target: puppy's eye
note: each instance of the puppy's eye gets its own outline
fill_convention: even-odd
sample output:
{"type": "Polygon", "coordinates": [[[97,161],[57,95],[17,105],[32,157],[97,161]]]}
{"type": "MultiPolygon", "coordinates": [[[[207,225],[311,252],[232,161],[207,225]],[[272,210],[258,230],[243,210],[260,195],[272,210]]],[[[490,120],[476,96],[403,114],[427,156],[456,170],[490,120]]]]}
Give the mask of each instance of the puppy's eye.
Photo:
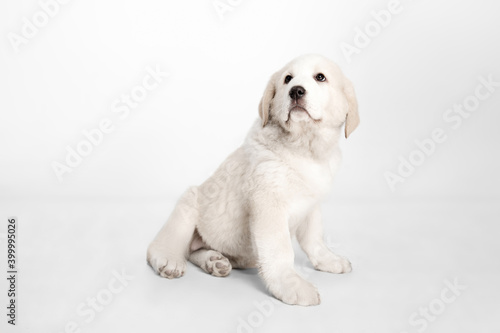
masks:
{"type": "Polygon", "coordinates": [[[318,73],[315,77],[316,80],[322,82],[323,82],[327,79],[326,78],[322,73],[318,73]]]}
{"type": "Polygon", "coordinates": [[[293,77],[291,75],[287,75],[285,78],[284,83],[287,84],[291,81],[293,77]]]}

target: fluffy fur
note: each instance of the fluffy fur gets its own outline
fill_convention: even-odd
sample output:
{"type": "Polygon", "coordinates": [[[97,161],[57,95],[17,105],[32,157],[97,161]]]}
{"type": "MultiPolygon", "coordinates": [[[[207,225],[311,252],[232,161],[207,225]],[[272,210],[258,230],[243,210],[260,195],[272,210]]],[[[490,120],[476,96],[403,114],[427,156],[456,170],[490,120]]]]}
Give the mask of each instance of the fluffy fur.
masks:
{"type": "Polygon", "coordinates": [[[315,305],[321,302],[315,287],[295,272],[291,237],[295,236],[316,269],[334,273],[351,272],[351,266],[348,260],[331,252],[324,243],[320,210],[320,200],[328,191],[341,158],[338,142],[344,123],[346,139],[359,123],[356,97],[351,83],[333,62],[319,55],[306,55],[295,59],[271,76],[259,106],[260,119],[254,124],[243,145],[230,155],[209,179],[199,186],[189,188],[180,199],[170,217],[148,248],[147,259],[152,268],[163,277],[176,278],[184,275],[187,259],[214,276],[226,276],[234,268],[258,267],[260,275],[269,291],[277,298],[288,304],[315,305]],[[291,89],[300,86],[305,94],[299,98],[294,98],[291,89]],[[323,82],[321,74],[326,78],[323,82]]]}

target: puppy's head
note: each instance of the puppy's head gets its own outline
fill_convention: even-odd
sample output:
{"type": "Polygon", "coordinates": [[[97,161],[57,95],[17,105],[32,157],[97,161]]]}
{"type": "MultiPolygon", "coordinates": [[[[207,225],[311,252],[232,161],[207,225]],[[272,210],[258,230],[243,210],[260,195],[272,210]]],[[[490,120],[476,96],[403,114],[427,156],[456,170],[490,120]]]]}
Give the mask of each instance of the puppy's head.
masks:
{"type": "Polygon", "coordinates": [[[345,123],[345,138],[349,136],[359,124],[359,119],[357,101],[352,83],[344,76],[337,65],[325,57],[318,55],[304,55],[293,60],[271,77],[259,105],[259,114],[262,120],[262,127],[271,124],[277,125],[288,131],[293,131],[312,126],[326,126],[339,127],[345,123]]]}

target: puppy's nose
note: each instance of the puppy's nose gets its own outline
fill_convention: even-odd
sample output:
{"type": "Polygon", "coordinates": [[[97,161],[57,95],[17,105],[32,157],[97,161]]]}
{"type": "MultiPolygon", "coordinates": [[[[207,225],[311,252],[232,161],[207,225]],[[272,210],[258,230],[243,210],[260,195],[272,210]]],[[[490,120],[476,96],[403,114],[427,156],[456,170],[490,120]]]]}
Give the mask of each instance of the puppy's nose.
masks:
{"type": "Polygon", "coordinates": [[[291,98],[297,100],[301,98],[305,95],[306,91],[302,86],[293,86],[290,90],[289,95],[291,98]]]}

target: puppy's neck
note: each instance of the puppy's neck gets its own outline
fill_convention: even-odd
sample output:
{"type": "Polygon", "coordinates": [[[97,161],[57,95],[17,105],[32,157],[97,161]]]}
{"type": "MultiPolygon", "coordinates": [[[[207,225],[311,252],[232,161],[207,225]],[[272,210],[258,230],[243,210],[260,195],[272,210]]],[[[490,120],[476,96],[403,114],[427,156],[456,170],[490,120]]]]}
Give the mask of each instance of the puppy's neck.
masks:
{"type": "Polygon", "coordinates": [[[283,151],[314,159],[318,161],[325,161],[329,160],[337,147],[341,131],[341,127],[333,127],[322,124],[311,123],[307,124],[299,124],[289,130],[282,128],[278,123],[271,123],[262,128],[261,126],[254,128],[259,132],[257,138],[260,144],[264,145],[270,150],[276,153],[283,151]]]}

